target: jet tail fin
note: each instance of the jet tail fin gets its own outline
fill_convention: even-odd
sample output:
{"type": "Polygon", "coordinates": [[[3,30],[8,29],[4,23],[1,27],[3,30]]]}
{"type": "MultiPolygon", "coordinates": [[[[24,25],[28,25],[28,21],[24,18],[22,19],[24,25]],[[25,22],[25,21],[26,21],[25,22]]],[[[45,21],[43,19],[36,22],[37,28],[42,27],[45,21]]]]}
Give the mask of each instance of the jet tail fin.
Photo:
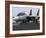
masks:
{"type": "Polygon", "coordinates": [[[38,9],[37,16],[39,16],[39,11],[38,9]]]}
{"type": "Polygon", "coordinates": [[[28,15],[32,15],[32,10],[30,10],[30,14],[28,15]]]}

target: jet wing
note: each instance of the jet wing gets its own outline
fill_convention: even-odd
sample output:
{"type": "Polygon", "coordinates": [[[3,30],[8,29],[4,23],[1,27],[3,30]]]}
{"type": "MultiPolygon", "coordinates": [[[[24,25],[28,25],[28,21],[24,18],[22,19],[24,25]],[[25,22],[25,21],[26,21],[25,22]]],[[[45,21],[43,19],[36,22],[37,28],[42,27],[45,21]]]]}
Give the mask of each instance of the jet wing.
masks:
{"type": "Polygon", "coordinates": [[[35,16],[31,15],[28,17],[41,17],[39,16],[35,16]]]}
{"type": "Polygon", "coordinates": [[[33,18],[34,17],[36,19],[40,18],[40,16],[30,16],[28,17],[33,18]]]}
{"type": "Polygon", "coordinates": [[[31,15],[27,17],[28,20],[32,20],[33,21],[37,19],[38,21],[40,17],[38,16],[31,16],[31,15]]]}

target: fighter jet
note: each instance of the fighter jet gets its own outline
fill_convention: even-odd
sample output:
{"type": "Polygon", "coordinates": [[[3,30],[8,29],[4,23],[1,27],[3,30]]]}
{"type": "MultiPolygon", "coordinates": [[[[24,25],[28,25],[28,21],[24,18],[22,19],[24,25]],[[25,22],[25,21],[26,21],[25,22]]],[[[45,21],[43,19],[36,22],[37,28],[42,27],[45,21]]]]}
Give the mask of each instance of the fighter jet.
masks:
{"type": "Polygon", "coordinates": [[[14,21],[24,23],[31,21],[35,22],[36,21],[40,18],[39,15],[39,11],[38,9],[37,16],[33,16],[32,14],[32,10],[30,10],[30,14],[28,15],[24,12],[23,14],[22,12],[18,14],[18,15],[13,18],[14,21]]]}

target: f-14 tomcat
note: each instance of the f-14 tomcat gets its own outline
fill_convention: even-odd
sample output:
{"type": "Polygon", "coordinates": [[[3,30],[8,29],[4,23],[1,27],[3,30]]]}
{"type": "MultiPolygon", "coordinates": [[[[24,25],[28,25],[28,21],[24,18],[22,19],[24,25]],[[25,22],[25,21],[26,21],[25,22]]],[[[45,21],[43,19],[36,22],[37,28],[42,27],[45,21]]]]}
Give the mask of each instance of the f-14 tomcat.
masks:
{"type": "Polygon", "coordinates": [[[30,14],[28,15],[25,13],[20,13],[12,19],[15,20],[13,21],[24,23],[31,21],[36,22],[34,21],[38,21],[40,17],[39,16],[39,10],[37,11],[37,15],[35,16],[32,15],[32,10],[30,10],[30,14]]]}

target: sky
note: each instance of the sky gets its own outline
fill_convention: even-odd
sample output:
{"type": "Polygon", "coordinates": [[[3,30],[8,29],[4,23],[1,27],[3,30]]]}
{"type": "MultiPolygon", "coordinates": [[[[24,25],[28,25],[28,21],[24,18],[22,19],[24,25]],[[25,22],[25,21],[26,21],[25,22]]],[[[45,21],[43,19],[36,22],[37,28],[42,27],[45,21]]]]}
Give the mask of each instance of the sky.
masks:
{"type": "Polygon", "coordinates": [[[19,13],[22,12],[23,14],[23,12],[27,14],[28,16],[30,14],[30,10],[32,10],[32,15],[35,16],[36,16],[39,9],[38,8],[34,8],[26,7],[13,7],[12,9],[12,13],[14,17],[19,13]]]}

